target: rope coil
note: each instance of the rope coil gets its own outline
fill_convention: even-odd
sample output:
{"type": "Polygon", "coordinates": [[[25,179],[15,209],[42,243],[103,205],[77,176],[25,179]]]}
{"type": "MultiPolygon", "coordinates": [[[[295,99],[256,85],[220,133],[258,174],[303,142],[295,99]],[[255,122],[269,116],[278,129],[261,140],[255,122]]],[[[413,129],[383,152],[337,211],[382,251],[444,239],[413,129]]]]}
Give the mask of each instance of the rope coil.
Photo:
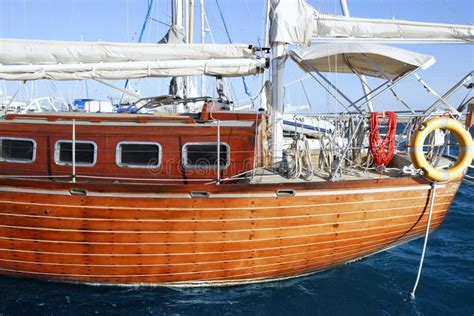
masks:
{"type": "Polygon", "coordinates": [[[393,112],[384,112],[383,115],[388,117],[388,121],[387,132],[385,137],[383,140],[379,131],[379,112],[371,112],[370,115],[369,145],[370,152],[372,156],[377,167],[383,166],[387,166],[393,157],[394,153],[396,132],[397,118],[396,114],[393,112]]]}

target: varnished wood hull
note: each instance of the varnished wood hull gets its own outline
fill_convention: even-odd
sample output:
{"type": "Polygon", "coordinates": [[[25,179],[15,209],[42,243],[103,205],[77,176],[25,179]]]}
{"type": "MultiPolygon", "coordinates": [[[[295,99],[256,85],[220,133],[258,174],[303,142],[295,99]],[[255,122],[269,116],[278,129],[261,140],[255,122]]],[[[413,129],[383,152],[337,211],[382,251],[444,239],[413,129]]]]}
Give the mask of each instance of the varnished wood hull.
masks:
{"type": "MultiPolygon", "coordinates": [[[[426,227],[429,208],[430,185],[421,179],[400,178],[396,179],[276,185],[243,185],[233,184],[205,186],[178,185],[162,186],[70,184],[45,181],[24,181],[0,180],[0,273],[59,280],[115,284],[195,285],[245,283],[292,277],[325,269],[360,258],[422,235],[426,227]],[[189,191],[209,191],[209,198],[191,198],[189,191]],[[277,196],[275,192],[282,189],[293,189],[296,196],[277,196]],[[79,187],[86,195],[70,195],[70,189],[79,187]]],[[[431,229],[441,224],[459,186],[459,181],[441,185],[437,190],[431,229]]]]}

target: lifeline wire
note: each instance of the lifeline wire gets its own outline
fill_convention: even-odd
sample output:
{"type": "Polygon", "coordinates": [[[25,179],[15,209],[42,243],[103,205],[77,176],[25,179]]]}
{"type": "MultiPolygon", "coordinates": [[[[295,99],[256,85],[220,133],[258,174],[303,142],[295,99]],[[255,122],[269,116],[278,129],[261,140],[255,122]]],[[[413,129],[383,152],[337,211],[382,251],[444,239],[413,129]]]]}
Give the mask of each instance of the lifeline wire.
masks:
{"type": "Polygon", "coordinates": [[[426,230],[423,248],[419,266],[417,277],[412,291],[410,294],[411,299],[415,299],[415,293],[420,279],[426,248],[429,235],[431,219],[434,206],[436,190],[436,182],[432,182],[431,196],[430,207],[428,220],[426,230]]]}

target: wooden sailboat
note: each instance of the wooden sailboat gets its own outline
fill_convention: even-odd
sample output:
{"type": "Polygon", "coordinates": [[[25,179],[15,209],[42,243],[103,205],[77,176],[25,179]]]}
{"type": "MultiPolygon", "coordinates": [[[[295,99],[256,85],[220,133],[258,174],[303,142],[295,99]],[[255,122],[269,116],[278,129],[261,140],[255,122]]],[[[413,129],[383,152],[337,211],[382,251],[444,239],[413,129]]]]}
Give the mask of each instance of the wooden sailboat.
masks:
{"type": "MultiPolygon", "coordinates": [[[[7,114],[0,120],[0,273],[46,279],[106,284],[211,285],[257,282],[287,278],[312,273],[364,257],[423,235],[430,217],[430,229],[436,229],[444,219],[463,177],[434,182],[415,171],[410,174],[402,171],[411,165],[408,148],[418,148],[416,144],[397,152],[387,172],[344,173],[342,162],[329,169],[307,168],[311,177],[289,177],[278,144],[279,105],[274,105],[271,117],[265,112],[230,112],[224,99],[204,98],[204,108],[198,114],[182,113],[176,115],[63,113],[7,114]]],[[[62,64],[53,65],[34,56],[22,56],[36,66],[18,64],[8,58],[22,58],[21,54],[3,57],[0,73],[3,79],[32,80],[36,79],[109,78],[194,75],[201,74],[237,76],[261,72],[267,61],[256,56],[254,49],[242,46],[198,46],[194,52],[192,46],[175,44],[171,55],[168,47],[140,46],[140,55],[135,48],[116,48],[128,53],[127,61],[62,64]],[[190,58],[185,61],[146,59],[158,53],[190,58]],[[206,56],[194,57],[197,51],[206,56]]],[[[390,83],[420,67],[426,60],[420,64],[367,49],[363,54],[390,58],[384,72],[390,76],[390,83]],[[405,68],[393,68],[400,59],[405,68]]],[[[322,72],[314,51],[294,51],[294,60],[309,71],[322,72]]],[[[49,49],[67,47],[83,52],[84,44],[99,50],[94,44],[53,43],[49,49]]],[[[38,50],[42,43],[22,41],[6,42],[13,49],[35,46],[38,50]]],[[[466,138],[462,155],[463,164],[471,158],[472,140],[466,138]]],[[[364,74],[374,73],[366,63],[359,67],[354,56],[350,67],[364,74]]],[[[347,154],[357,149],[348,146],[355,138],[349,137],[341,143],[347,154]]],[[[278,75],[278,47],[274,47],[274,75],[278,75]]],[[[438,165],[453,165],[449,159],[438,154],[438,165]]],[[[278,81],[274,81],[274,102],[279,102],[278,81]]],[[[153,99],[150,104],[157,107],[166,101],[153,99]]],[[[187,102],[181,99],[168,98],[166,102],[187,102]]],[[[367,115],[359,115],[360,122],[369,120],[367,115]]],[[[341,51],[323,58],[337,58],[341,51]]],[[[293,162],[302,163],[295,154],[293,162]]],[[[349,56],[357,51],[344,51],[349,56]]]]}

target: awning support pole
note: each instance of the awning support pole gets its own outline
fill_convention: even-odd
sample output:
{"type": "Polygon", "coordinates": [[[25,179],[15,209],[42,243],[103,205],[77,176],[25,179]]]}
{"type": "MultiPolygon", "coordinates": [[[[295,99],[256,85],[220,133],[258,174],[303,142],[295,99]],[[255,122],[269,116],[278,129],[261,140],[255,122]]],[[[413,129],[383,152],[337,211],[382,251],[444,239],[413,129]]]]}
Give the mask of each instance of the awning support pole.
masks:
{"type": "MultiPolygon", "coordinates": [[[[387,81],[375,89],[370,93],[371,97],[370,98],[372,101],[381,95],[387,90],[396,86],[397,85],[410,75],[414,73],[417,69],[415,69],[411,71],[396,79],[392,81],[387,81]],[[374,95],[372,95],[373,93],[381,87],[385,87],[383,89],[378,92],[374,95]]],[[[365,96],[359,98],[355,103],[359,102],[365,98],[365,96]]],[[[363,103],[358,106],[362,106],[366,104],[366,102],[363,102],[363,103]]]]}
{"type": "MultiPolygon", "coordinates": [[[[364,94],[368,96],[366,97],[368,110],[373,113],[373,105],[371,99],[368,95],[369,95],[370,89],[368,85],[367,79],[365,75],[360,75],[359,78],[361,82],[362,87],[364,94]]],[[[350,17],[350,12],[347,4],[347,0],[340,0],[340,3],[344,16],[349,17],[350,17]]]]}
{"type": "Polygon", "coordinates": [[[449,110],[455,114],[460,115],[460,113],[452,106],[442,97],[437,94],[426,82],[422,80],[420,76],[416,73],[414,75],[417,80],[421,83],[428,92],[430,94],[437,98],[439,102],[443,103],[449,110]]]}
{"type": "Polygon", "coordinates": [[[356,102],[353,102],[340,90],[329,80],[316,69],[310,63],[306,61],[303,61],[303,64],[307,67],[308,67],[313,71],[341,96],[348,102],[350,106],[354,107],[359,113],[363,113],[362,109],[358,106],[357,106],[356,102]]]}
{"type": "Polygon", "coordinates": [[[436,100],[424,113],[424,114],[428,114],[435,110],[437,105],[442,101],[440,100],[445,100],[448,98],[461,87],[465,85],[467,82],[471,80],[474,74],[473,70],[466,75],[457,83],[450,88],[446,93],[442,95],[440,99],[436,100]]]}
{"type": "Polygon", "coordinates": [[[391,80],[382,68],[375,62],[369,58],[366,54],[362,54],[366,61],[370,64],[389,82],[388,87],[398,102],[399,102],[415,115],[415,111],[398,95],[394,89],[391,84],[392,82],[391,80]]]}

